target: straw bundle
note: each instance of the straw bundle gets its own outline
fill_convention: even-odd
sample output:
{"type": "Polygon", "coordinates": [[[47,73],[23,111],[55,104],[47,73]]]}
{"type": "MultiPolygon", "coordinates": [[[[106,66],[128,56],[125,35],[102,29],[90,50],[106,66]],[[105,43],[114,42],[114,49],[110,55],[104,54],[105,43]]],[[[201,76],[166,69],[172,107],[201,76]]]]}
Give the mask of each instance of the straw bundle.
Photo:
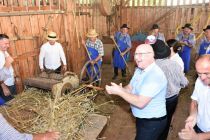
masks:
{"type": "Polygon", "coordinates": [[[51,99],[50,93],[45,93],[42,91],[35,89],[29,89],[20,94],[14,99],[5,106],[0,109],[0,111],[4,116],[15,128],[21,132],[32,133],[41,133],[45,132],[49,130],[58,131],[61,133],[61,140],[74,140],[83,139],[80,133],[83,127],[84,123],[88,123],[87,122],[86,118],[89,114],[94,112],[95,104],[91,101],[96,95],[96,90],[84,91],[84,87],[81,87],[76,90],[71,92],[71,93],[55,99],[51,99]]]}

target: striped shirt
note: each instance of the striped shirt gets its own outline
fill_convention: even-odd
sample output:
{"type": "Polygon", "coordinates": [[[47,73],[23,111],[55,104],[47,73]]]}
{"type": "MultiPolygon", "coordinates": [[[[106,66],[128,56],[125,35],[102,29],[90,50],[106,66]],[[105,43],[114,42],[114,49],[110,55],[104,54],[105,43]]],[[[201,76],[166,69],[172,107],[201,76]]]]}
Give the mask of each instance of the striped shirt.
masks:
{"type": "Polygon", "coordinates": [[[181,33],[177,35],[176,40],[180,41],[184,41],[184,43],[187,39],[187,44],[190,45],[192,45],[194,47],[196,43],[195,34],[191,33],[186,37],[183,33],[182,31],[181,33]]]}
{"type": "Polygon", "coordinates": [[[176,62],[172,60],[168,59],[156,59],[156,64],[161,68],[165,75],[168,82],[167,87],[167,91],[166,98],[169,98],[175,95],[178,95],[181,88],[183,88],[189,84],[187,83],[189,83],[182,70],[181,71],[181,66],[176,62]]]}
{"type": "Polygon", "coordinates": [[[158,38],[158,40],[162,40],[162,41],[166,42],[165,39],[164,34],[163,33],[159,33],[159,31],[157,36],[155,36],[157,41],[158,38]]]}
{"type": "Polygon", "coordinates": [[[1,113],[0,115],[0,140],[32,140],[33,138],[33,136],[31,134],[21,133],[17,131],[17,130],[10,125],[2,115],[1,113]]]}
{"type": "Polygon", "coordinates": [[[98,51],[99,55],[104,56],[104,50],[102,41],[97,38],[95,42],[90,41],[90,39],[87,39],[86,43],[86,47],[88,47],[96,49],[98,51]]]}

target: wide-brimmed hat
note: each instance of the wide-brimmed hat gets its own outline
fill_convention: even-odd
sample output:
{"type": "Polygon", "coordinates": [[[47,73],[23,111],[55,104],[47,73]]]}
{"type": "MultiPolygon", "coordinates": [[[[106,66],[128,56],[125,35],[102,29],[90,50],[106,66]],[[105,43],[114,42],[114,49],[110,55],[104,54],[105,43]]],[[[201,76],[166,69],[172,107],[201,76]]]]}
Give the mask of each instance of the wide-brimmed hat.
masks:
{"type": "Polygon", "coordinates": [[[154,35],[151,35],[147,36],[147,37],[145,41],[145,44],[154,44],[156,41],[156,37],[154,35]]]}
{"type": "Polygon", "coordinates": [[[130,29],[127,24],[124,24],[120,27],[121,29],[124,28],[130,29]]]}
{"type": "Polygon", "coordinates": [[[155,59],[161,59],[169,57],[171,53],[170,48],[166,45],[164,41],[157,39],[159,40],[155,40],[157,41],[153,44],[152,45],[154,51],[155,57],[155,59]]]}
{"type": "Polygon", "coordinates": [[[182,29],[187,28],[191,29],[192,31],[193,29],[193,28],[191,24],[190,23],[186,23],[182,28],[182,29]]]}
{"type": "Polygon", "coordinates": [[[98,34],[95,29],[90,29],[86,35],[88,37],[97,37],[98,35],[98,34]]]}
{"type": "Polygon", "coordinates": [[[210,25],[209,25],[204,29],[203,30],[204,32],[209,29],[210,29],[210,25]]]}
{"type": "Polygon", "coordinates": [[[54,41],[58,40],[58,38],[55,32],[51,31],[47,34],[46,39],[49,40],[54,40],[54,41]]]}
{"type": "Polygon", "coordinates": [[[151,30],[158,29],[159,29],[159,25],[157,24],[153,24],[152,28],[151,29],[151,30]]]}

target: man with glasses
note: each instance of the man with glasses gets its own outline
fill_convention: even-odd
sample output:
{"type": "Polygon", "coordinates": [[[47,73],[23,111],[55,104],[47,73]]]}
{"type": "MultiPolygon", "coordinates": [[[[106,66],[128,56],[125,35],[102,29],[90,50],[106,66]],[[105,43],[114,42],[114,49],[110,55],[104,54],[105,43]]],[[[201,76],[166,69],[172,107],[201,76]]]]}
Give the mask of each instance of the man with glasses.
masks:
{"type": "Polygon", "coordinates": [[[190,114],[186,121],[185,128],[179,133],[179,137],[182,139],[199,140],[210,139],[210,54],[206,54],[199,57],[195,64],[198,75],[199,76],[196,81],[194,90],[192,96],[191,95],[192,100],[190,108],[190,114]]]}
{"type": "Polygon", "coordinates": [[[111,83],[111,86],[106,85],[106,91],[110,94],[118,95],[128,102],[131,106],[132,113],[136,118],[136,136],[135,140],[157,140],[160,135],[163,131],[166,125],[167,120],[166,115],[166,111],[165,98],[167,87],[167,80],[163,72],[155,63],[154,57],[154,53],[152,47],[148,44],[142,44],[137,47],[135,52],[135,56],[134,58],[136,62],[137,67],[133,76],[130,82],[127,86],[123,87],[114,83],[111,83]]]}

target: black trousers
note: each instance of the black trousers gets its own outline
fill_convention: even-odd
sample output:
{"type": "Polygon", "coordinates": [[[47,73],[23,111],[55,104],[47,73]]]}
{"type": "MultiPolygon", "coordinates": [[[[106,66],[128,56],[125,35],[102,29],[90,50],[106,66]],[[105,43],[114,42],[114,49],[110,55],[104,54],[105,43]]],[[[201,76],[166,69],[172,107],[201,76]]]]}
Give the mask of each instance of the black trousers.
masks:
{"type": "Polygon", "coordinates": [[[46,72],[54,72],[58,74],[62,73],[61,72],[61,66],[56,69],[54,70],[47,69],[45,66],[44,68],[46,72]]]}
{"type": "Polygon", "coordinates": [[[166,102],[167,118],[167,123],[165,128],[162,134],[160,135],[159,140],[167,140],[167,138],[169,131],[172,118],[174,113],[176,109],[176,107],[178,103],[178,95],[175,95],[171,97],[167,99],[166,98],[166,102]]]}
{"type": "MultiPolygon", "coordinates": [[[[121,69],[121,72],[123,77],[126,76],[126,67],[125,69],[121,69]]],[[[118,76],[118,68],[116,67],[114,67],[114,75],[117,76],[118,76]]]]}
{"type": "Polygon", "coordinates": [[[204,133],[196,124],[194,127],[195,132],[198,133],[204,133]]]}
{"type": "Polygon", "coordinates": [[[10,86],[7,86],[10,91],[11,95],[7,96],[5,96],[3,90],[1,86],[0,87],[0,95],[3,99],[3,100],[7,102],[8,101],[14,98],[14,95],[16,95],[16,86],[14,85],[10,86]]]}
{"type": "Polygon", "coordinates": [[[144,119],[136,118],[136,136],[135,140],[158,140],[158,139],[160,135],[163,131],[166,125],[167,121],[167,117],[165,116],[163,117],[158,118],[144,119]]]}

